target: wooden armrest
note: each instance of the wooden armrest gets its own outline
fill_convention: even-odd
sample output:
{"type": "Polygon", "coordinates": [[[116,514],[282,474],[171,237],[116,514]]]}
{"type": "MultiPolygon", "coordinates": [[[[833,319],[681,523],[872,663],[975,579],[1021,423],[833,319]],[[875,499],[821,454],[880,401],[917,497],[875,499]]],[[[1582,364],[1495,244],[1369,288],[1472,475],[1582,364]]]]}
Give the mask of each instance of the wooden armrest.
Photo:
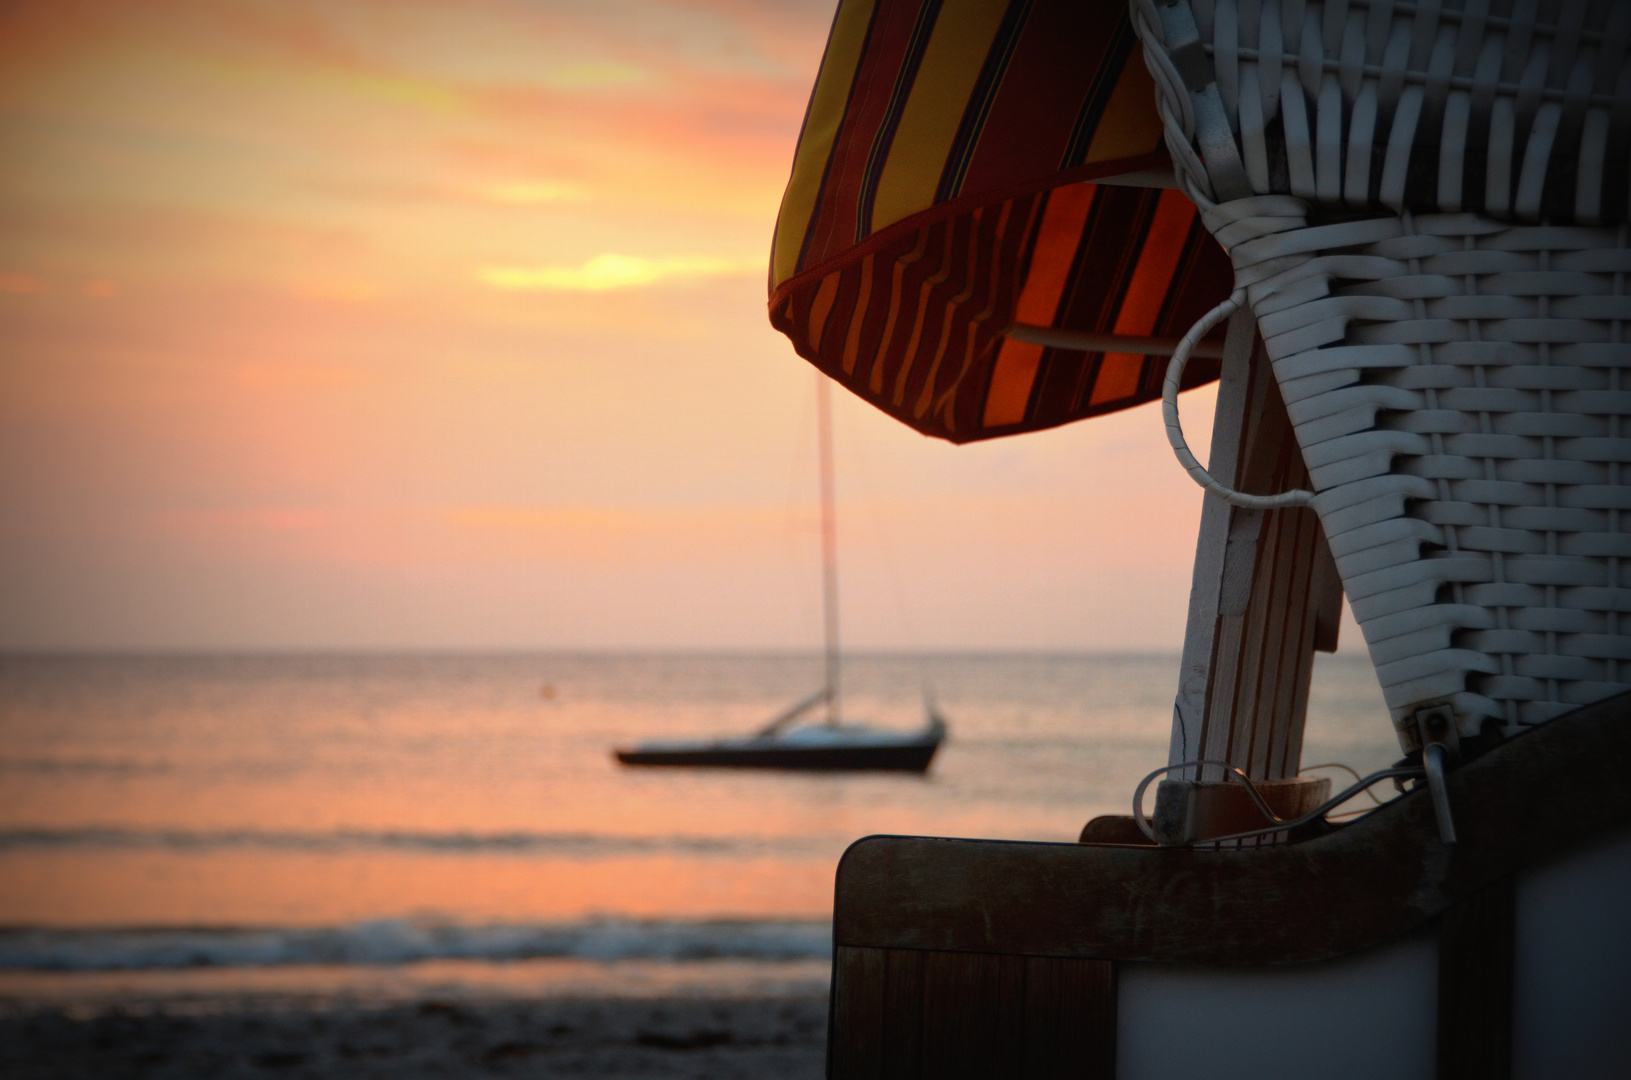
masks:
{"type": "MultiPolygon", "coordinates": [[[[1259,965],[1318,961],[1368,948],[1413,930],[1489,884],[1631,821],[1631,695],[1620,695],[1534,729],[1450,774],[1448,786],[1460,843],[1442,844],[1426,791],[1415,791],[1347,827],[1301,843],[1253,850],[1211,851],[1096,843],[1070,844],[878,836],[860,839],[847,850],[837,870],[834,945],[1224,965],[1259,965]]],[[[1126,835],[1121,826],[1089,824],[1095,835],[1126,835]]]]}

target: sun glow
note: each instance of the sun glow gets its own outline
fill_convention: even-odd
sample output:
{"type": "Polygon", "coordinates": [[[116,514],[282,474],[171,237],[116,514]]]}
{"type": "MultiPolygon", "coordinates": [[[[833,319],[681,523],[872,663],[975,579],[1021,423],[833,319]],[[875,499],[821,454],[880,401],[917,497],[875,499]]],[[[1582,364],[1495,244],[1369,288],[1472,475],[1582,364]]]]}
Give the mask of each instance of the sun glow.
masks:
{"type": "Polygon", "coordinates": [[[678,256],[654,259],[607,253],[593,257],[579,266],[543,266],[535,267],[495,266],[481,268],[480,280],[494,287],[507,290],[572,291],[598,292],[644,286],[672,280],[732,276],[762,272],[765,257],[678,256]]]}
{"type": "Polygon", "coordinates": [[[519,181],[494,184],[484,187],[481,191],[482,197],[491,202],[510,205],[538,205],[543,204],[580,202],[590,197],[587,189],[580,184],[557,180],[519,181]]]}

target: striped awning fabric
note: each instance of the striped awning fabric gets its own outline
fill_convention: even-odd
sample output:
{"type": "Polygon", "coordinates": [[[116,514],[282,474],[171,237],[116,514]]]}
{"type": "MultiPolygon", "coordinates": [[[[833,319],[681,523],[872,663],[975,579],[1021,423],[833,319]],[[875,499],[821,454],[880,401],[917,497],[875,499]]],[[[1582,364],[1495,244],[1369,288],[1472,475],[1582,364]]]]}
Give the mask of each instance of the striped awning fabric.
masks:
{"type": "MultiPolygon", "coordinates": [[[[846,387],[917,430],[959,443],[1041,429],[1159,398],[1168,343],[1231,290],[1232,270],[1189,201],[1176,190],[1128,184],[1168,171],[1154,91],[1121,0],[841,0],[806,117],[775,233],[770,279],[770,318],[800,354],[846,387]]],[[[1187,370],[1186,386],[1216,378],[1217,361],[1197,358],[1187,370]]]]}

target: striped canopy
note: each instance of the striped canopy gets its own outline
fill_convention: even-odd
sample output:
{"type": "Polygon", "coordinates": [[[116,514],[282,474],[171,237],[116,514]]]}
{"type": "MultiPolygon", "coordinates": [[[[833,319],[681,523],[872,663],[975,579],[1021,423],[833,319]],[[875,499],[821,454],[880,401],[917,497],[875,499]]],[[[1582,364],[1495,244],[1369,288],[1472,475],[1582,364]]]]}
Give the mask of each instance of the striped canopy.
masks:
{"type": "MultiPolygon", "coordinates": [[[[1045,428],[1157,399],[1165,365],[1161,340],[1174,338],[1231,291],[1231,267],[1187,199],[1175,190],[1146,186],[1169,172],[1152,87],[1122,0],[841,0],[806,117],[776,228],[770,274],[770,317],[799,353],[841,384],[919,431],[960,443],[1045,428]]],[[[1199,358],[1188,366],[1186,387],[1215,379],[1217,361],[1199,358]]]]}

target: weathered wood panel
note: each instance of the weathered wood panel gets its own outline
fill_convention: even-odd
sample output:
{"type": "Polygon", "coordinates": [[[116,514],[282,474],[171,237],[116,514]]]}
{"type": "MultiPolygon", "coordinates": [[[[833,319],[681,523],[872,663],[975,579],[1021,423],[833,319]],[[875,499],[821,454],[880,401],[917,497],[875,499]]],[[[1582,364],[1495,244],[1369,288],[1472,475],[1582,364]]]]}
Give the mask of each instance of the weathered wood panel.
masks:
{"type": "Polygon", "coordinates": [[[1509,1080],[1512,1072],[1512,1030],[1514,977],[1515,889],[1513,879],[1508,876],[1451,905],[1441,916],[1439,938],[1438,1029],[1438,1075],[1441,1080],[1509,1080]]]}
{"type": "Polygon", "coordinates": [[[1521,736],[1453,772],[1447,782],[1461,842],[1442,845],[1426,791],[1414,792],[1344,829],[1296,844],[1237,852],[874,836],[851,845],[838,869],[834,929],[836,945],[1232,965],[1310,962],[1358,951],[1417,928],[1479,889],[1631,820],[1631,694],[1581,709],[1521,736]],[[1581,813],[1578,791],[1594,792],[1589,814],[1581,813]]]}
{"type": "Polygon", "coordinates": [[[992,1075],[998,1052],[998,1030],[1001,957],[985,954],[947,953],[923,953],[923,1075],[929,1077],[975,1075],[992,1075]]]}
{"type": "Polygon", "coordinates": [[[829,1015],[828,1071],[830,1076],[841,1076],[854,1080],[884,1080],[883,1059],[884,1022],[888,951],[875,948],[839,948],[835,951],[829,1015]]]}
{"type": "Polygon", "coordinates": [[[1115,1073],[1116,990],[1114,964],[1104,961],[1057,958],[1031,957],[1026,959],[1026,1050],[1023,1075],[1027,1080],[1070,1077],[1076,1080],[1113,1080],[1115,1073]]]}
{"type": "Polygon", "coordinates": [[[1021,1080],[1112,1080],[1114,1073],[1115,1002],[1113,965],[1105,961],[975,953],[838,947],[835,956],[828,1066],[830,1080],[985,1080],[994,1076],[1021,1080]]]}
{"type": "Polygon", "coordinates": [[[922,1071],[924,991],[924,952],[912,950],[890,950],[887,955],[884,993],[881,1042],[879,1056],[883,1076],[888,1080],[921,1077],[922,1071]]]}

